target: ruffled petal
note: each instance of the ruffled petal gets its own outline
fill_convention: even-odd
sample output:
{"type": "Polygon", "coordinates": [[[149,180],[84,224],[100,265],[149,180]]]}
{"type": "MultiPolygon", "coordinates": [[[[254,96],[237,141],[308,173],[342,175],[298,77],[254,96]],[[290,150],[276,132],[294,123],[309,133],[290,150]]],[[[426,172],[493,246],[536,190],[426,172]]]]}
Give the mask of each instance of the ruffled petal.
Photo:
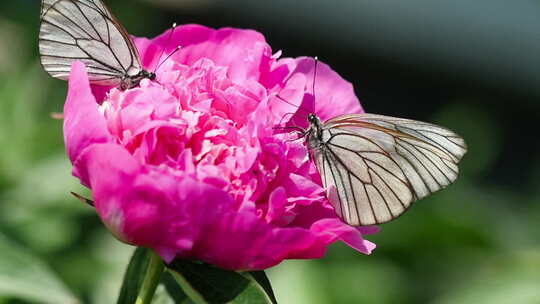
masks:
{"type": "MultiPolygon", "coordinates": [[[[107,124],[103,116],[98,110],[98,105],[91,91],[86,68],[82,62],[75,62],[72,66],[69,81],[69,87],[68,94],[64,108],[64,139],[67,152],[71,161],[75,162],[81,153],[88,147],[93,144],[111,142],[113,139],[107,128],[107,124]]],[[[74,174],[82,178],[83,185],[88,183],[86,179],[75,166],[74,174]]]]}
{"type": "Polygon", "coordinates": [[[157,65],[156,59],[161,51],[160,49],[164,49],[166,54],[172,52],[177,46],[181,46],[181,50],[174,56],[176,61],[190,66],[202,58],[210,59],[217,64],[228,67],[228,75],[234,82],[241,83],[249,79],[258,79],[260,75],[260,70],[266,68],[260,66],[271,57],[271,50],[262,35],[256,31],[231,28],[222,28],[217,30],[199,25],[192,24],[175,28],[172,36],[168,30],[151,42],[139,39],[135,40],[143,56],[143,62],[145,66],[157,65]]]}
{"type": "Polygon", "coordinates": [[[328,244],[332,243],[337,240],[341,240],[358,251],[366,254],[370,254],[375,249],[376,245],[370,241],[364,240],[361,232],[357,228],[349,226],[338,219],[325,219],[318,221],[312,225],[311,230],[324,242],[328,244]]]}
{"type": "Polygon", "coordinates": [[[116,237],[127,243],[156,249],[168,263],[176,256],[192,249],[200,231],[204,229],[206,223],[212,223],[223,213],[232,207],[232,201],[227,193],[215,187],[202,183],[187,175],[174,176],[159,170],[150,170],[139,163],[121,146],[114,144],[96,144],[84,152],[78,164],[87,171],[95,202],[95,207],[103,222],[116,237]]]}

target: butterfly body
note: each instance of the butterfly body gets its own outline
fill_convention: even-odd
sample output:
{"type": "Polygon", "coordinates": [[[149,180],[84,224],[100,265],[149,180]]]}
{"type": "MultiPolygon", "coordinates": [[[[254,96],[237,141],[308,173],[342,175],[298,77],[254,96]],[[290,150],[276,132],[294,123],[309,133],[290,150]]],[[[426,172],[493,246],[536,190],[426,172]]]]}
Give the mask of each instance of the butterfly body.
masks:
{"type": "Polygon", "coordinates": [[[314,162],[320,174],[323,185],[327,190],[327,197],[338,215],[347,223],[354,226],[372,225],[391,221],[407,211],[413,202],[446,187],[456,179],[458,174],[457,164],[466,151],[466,146],[463,139],[451,131],[439,126],[414,120],[365,113],[341,115],[323,122],[313,113],[308,116],[310,127],[304,133],[305,141],[310,157],[314,162]]]}
{"type": "Polygon", "coordinates": [[[101,0],[42,0],[41,13],[41,22],[39,36],[39,51],[43,68],[53,77],[64,80],[68,79],[73,61],[80,61],[84,63],[87,69],[89,80],[92,84],[119,86],[122,90],[134,87],[144,78],[155,80],[155,73],[143,69],[138,51],[126,30],[117,20],[101,0]]]}
{"type": "Polygon", "coordinates": [[[305,132],[306,143],[310,151],[322,148],[324,144],[323,137],[323,131],[321,122],[319,117],[312,113],[308,115],[308,121],[310,125],[309,129],[305,132]]]}

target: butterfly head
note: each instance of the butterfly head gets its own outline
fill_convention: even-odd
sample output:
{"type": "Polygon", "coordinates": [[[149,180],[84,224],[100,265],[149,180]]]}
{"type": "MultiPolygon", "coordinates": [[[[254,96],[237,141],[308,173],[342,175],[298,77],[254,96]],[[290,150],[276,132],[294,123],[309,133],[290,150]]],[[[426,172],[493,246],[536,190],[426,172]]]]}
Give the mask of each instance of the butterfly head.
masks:
{"type": "Polygon", "coordinates": [[[154,72],[150,72],[143,69],[136,74],[131,76],[130,75],[126,75],[122,78],[120,86],[121,91],[122,90],[131,89],[139,84],[141,80],[146,78],[151,80],[152,81],[156,80],[156,75],[154,72]]]}
{"type": "Polygon", "coordinates": [[[311,125],[320,125],[320,120],[317,116],[316,114],[312,113],[311,112],[308,116],[308,120],[311,125]]]}
{"type": "Polygon", "coordinates": [[[145,70],[142,70],[140,73],[142,78],[147,78],[152,81],[153,81],[156,79],[156,75],[155,72],[149,72],[145,70]]]}
{"type": "Polygon", "coordinates": [[[321,122],[319,118],[316,114],[312,113],[308,115],[308,121],[310,124],[311,128],[316,129],[320,129],[321,127],[321,122]]]}

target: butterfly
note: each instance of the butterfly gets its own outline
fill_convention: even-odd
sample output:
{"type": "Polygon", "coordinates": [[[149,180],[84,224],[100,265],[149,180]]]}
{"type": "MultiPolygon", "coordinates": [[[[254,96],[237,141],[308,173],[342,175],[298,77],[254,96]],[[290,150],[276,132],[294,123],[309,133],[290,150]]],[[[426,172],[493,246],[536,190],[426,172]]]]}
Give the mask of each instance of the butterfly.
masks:
{"type": "Polygon", "coordinates": [[[448,129],[433,124],[407,119],[365,113],[340,115],[323,122],[314,114],[307,115],[310,127],[302,132],[307,147],[321,177],[323,185],[327,190],[327,197],[340,218],[350,225],[359,226],[378,224],[390,221],[398,217],[408,210],[412,203],[444,188],[456,180],[458,173],[458,163],[466,152],[467,148],[464,139],[448,129]]]}
{"type": "MultiPolygon", "coordinates": [[[[367,113],[339,115],[322,122],[316,114],[290,102],[277,94],[278,99],[307,114],[308,129],[292,125],[281,127],[284,117],[274,129],[281,130],[293,130],[299,133],[298,139],[303,138],[309,157],[314,163],[319,174],[328,199],[338,216],[346,223],[353,226],[365,226],[384,223],[394,220],[407,211],[414,202],[446,187],[456,180],[459,172],[458,163],[467,151],[467,146],[464,139],[449,129],[433,124],[414,120],[367,113]]],[[[318,58],[313,57],[314,64],[312,86],[312,101],[315,102],[315,92],[318,58]]]]}
{"type": "Polygon", "coordinates": [[[82,61],[86,66],[91,84],[118,86],[123,90],[137,86],[141,80],[147,78],[154,81],[156,74],[143,69],[138,51],[126,30],[117,20],[101,0],[42,0],[41,7],[41,23],[39,35],[39,49],[42,67],[53,77],[67,80],[70,74],[71,64],[75,61],[82,61]]]}

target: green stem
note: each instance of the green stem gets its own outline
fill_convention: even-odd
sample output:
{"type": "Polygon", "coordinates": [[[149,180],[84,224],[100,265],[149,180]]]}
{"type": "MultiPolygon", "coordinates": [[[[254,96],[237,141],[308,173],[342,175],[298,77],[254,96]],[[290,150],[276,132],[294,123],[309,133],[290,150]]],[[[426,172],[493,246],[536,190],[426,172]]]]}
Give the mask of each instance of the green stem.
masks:
{"type": "Polygon", "coordinates": [[[164,269],[164,265],[159,255],[158,255],[152,250],[149,264],[140,290],[135,303],[138,304],[147,304],[151,303],[152,298],[159,283],[161,275],[164,269]]]}

